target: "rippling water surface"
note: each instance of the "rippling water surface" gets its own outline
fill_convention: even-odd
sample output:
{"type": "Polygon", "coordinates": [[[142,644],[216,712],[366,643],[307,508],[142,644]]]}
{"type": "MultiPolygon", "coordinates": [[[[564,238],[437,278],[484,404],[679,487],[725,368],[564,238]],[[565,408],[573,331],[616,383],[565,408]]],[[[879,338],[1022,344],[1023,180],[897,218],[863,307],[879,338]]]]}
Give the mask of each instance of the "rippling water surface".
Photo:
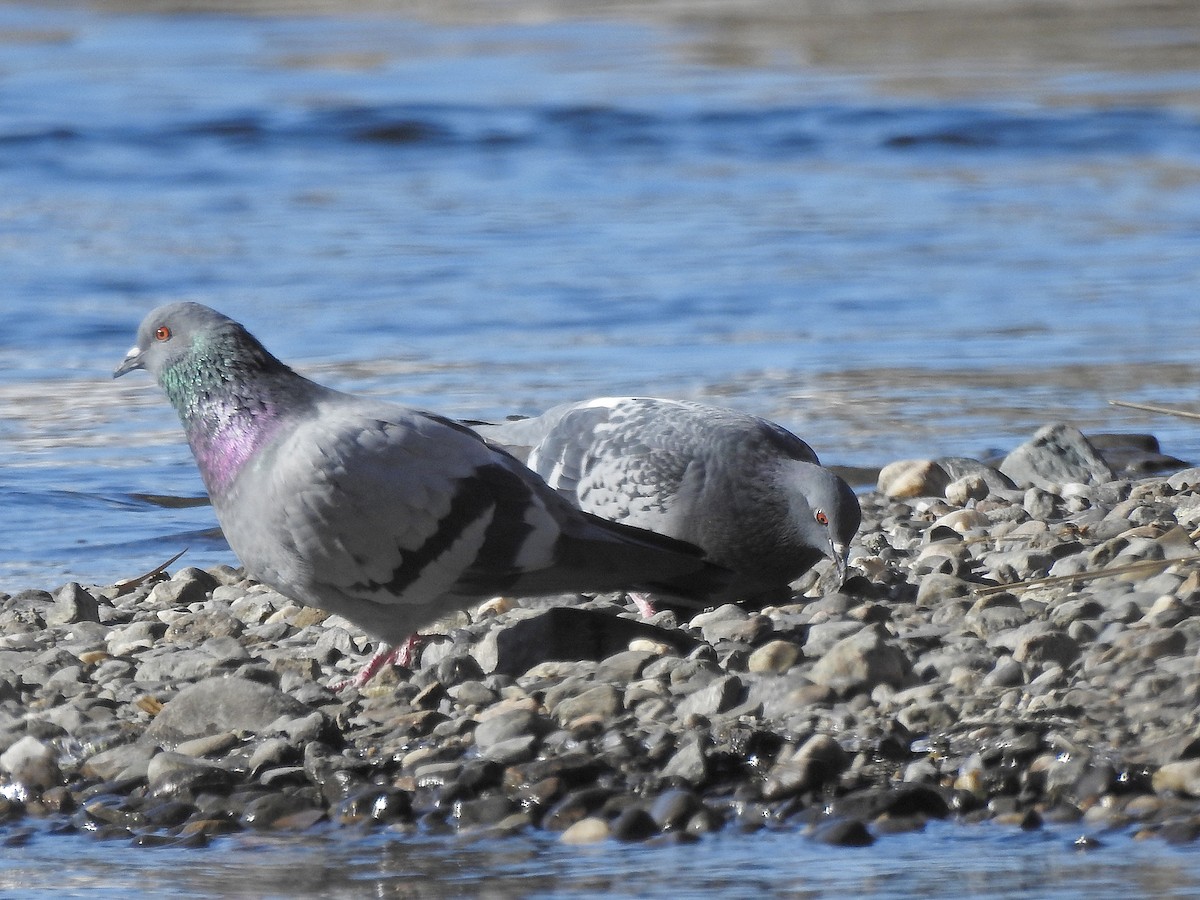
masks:
{"type": "MultiPolygon", "coordinates": [[[[324,381],[457,415],[495,416],[610,392],[704,398],[773,416],[801,432],[828,462],[874,465],[899,457],[1009,448],[1044,422],[1064,418],[1089,428],[1155,431],[1174,455],[1200,459],[1195,425],[1108,408],[1111,397],[1194,404],[1200,216],[1200,75],[1194,66],[1152,70],[1197,31],[1115,25],[1101,37],[1152,59],[1151,72],[1001,58],[935,62],[928,95],[904,58],[872,68],[798,61],[786,37],[735,65],[738,31],[614,20],[432,25],[394,14],[306,16],[158,15],[0,5],[0,488],[9,539],[0,551],[0,587],[107,580],[140,572],[185,545],[193,565],[229,559],[207,508],[165,508],[145,498],[203,495],[172,415],[144,375],[108,380],[144,312],[169,298],[198,298],[246,322],[277,354],[324,381]]],[[[840,36],[833,43],[853,59],[857,42],[840,36]]]]}
{"type": "MultiPolygon", "coordinates": [[[[453,22],[424,23],[393,9],[312,15],[160,14],[100,7],[0,5],[0,506],[4,513],[0,590],[108,581],[142,572],[186,546],[191,565],[230,562],[172,412],[143,375],[109,380],[144,312],[167,299],[197,298],[243,321],[282,357],[320,380],[458,416],[498,416],[603,393],[651,394],[712,400],[778,418],[810,441],[827,462],[871,466],[898,458],[1010,448],[1045,422],[1066,419],[1090,430],[1153,431],[1167,453],[1200,462],[1196,424],[1109,407],[1114,397],[1199,407],[1195,361],[1200,339],[1200,26],[1186,15],[1075,12],[1044,20],[1004,11],[863,16],[791,21],[730,10],[722,25],[643,4],[634,15],[585,20],[529,10],[515,22],[483,21],[471,6],[446,5],[453,22]]],[[[1067,891],[1079,860],[1056,845],[1067,891]]],[[[737,873],[739,843],[724,851],[737,873]]]]}
{"type": "Polygon", "coordinates": [[[350,839],[342,832],[298,836],[245,834],[219,839],[209,850],[139,849],[78,836],[34,838],[10,858],[0,858],[0,889],[8,896],[44,895],[107,898],[153,896],[286,898],[295,896],[430,898],[450,896],[521,898],[695,897],[762,898],[870,897],[903,900],[916,897],[944,900],[968,897],[1116,900],[1132,897],[1194,897],[1200,890],[1200,865],[1191,849],[1133,840],[1126,833],[1093,837],[1091,851],[1076,849],[1077,833],[1057,829],[1029,832],[993,825],[965,826],[934,822],[924,832],[889,836],[871,849],[823,847],[794,832],[716,835],[695,844],[660,846],[607,844],[593,847],[562,847],[545,838],[472,840],[356,834],[350,839]],[[64,853],[72,854],[73,865],[65,872],[61,865],[64,853]]]}

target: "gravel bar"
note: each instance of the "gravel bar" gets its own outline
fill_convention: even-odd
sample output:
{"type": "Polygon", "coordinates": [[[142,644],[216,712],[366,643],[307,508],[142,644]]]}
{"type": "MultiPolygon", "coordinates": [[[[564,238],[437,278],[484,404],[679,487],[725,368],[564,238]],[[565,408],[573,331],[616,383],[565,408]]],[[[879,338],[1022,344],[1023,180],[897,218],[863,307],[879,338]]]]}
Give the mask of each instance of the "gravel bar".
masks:
{"type": "Polygon", "coordinates": [[[1083,435],[1068,425],[1050,425],[1001,460],[906,460],[883,467],[875,489],[861,494],[865,522],[852,550],[853,578],[831,586],[826,563],[793,585],[796,594],[766,608],[664,609],[647,621],[620,595],[542,599],[498,598],[432,628],[415,671],[389,668],[359,690],[332,691],[326,686],[353,675],[374,646],[345,621],[299,605],[227,568],[182,568],[134,583],[0,594],[0,841],[11,847],[48,828],[148,846],[203,846],[217,836],[245,830],[367,829],[493,837],[541,829],[566,843],[691,841],[720,830],[790,829],[836,845],[868,845],[938,818],[1035,830],[1045,823],[1077,823],[1083,847],[1114,827],[1176,843],[1200,836],[1200,548],[1200,470],[1160,454],[1152,437],[1083,435]]]}

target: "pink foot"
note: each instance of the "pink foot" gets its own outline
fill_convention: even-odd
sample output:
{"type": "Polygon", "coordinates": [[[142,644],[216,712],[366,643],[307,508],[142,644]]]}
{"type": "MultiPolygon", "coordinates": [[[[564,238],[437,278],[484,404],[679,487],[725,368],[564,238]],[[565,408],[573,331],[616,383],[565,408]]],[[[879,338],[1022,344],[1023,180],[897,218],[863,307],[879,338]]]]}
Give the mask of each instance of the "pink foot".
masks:
{"type": "Polygon", "coordinates": [[[634,604],[643,617],[648,619],[656,614],[656,610],[648,594],[640,592],[628,592],[629,598],[634,604]]]}
{"type": "Polygon", "coordinates": [[[378,649],[354,677],[333,683],[329,686],[332,691],[339,692],[349,687],[353,687],[360,690],[380,671],[388,665],[396,665],[406,668],[411,668],[416,658],[417,651],[423,640],[422,635],[413,633],[398,648],[382,642],[378,649]]]}

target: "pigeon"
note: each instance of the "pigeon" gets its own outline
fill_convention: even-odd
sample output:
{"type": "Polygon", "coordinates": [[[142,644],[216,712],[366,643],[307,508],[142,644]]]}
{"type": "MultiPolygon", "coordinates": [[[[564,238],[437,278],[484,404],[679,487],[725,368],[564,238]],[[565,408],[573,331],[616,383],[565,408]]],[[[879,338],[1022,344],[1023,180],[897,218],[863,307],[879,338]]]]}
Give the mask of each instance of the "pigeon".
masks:
{"type": "Polygon", "coordinates": [[[511,451],[577,507],[608,519],[674,537],[702,548],[708,559],[737,573],[747,600],[787,593],[787,585],[826,556],[833,561],[840,584],[845,582],[849,546],[861,523],[861,507],[850,485],[823,465],[808,444],[775,422],[737,411],[688,401],[625,397],[603,397],[554,407],[540,416],[494,424],[470,422],[478,433],[511,451]]]}
{"type": "Polygon", "coordinates": [[[140,368],[152,374],[176,410],[225,537],[249,575],[295,601],[341,615],[385,644],[360,675],[361,683],[397,651],[390,649],[438,618],[500,593],[523,596],[626,590],[660,590],[714,603],[728,590],[732,577],[689,544],[583,513],[506,451],[487,442],[465,425],[439,415],[337,391],[301,376],[269,353],[241,324],[201,304],[180,301],[153,310],[140,325],[136,343],[113,373],[115,378],[140,368]]]}

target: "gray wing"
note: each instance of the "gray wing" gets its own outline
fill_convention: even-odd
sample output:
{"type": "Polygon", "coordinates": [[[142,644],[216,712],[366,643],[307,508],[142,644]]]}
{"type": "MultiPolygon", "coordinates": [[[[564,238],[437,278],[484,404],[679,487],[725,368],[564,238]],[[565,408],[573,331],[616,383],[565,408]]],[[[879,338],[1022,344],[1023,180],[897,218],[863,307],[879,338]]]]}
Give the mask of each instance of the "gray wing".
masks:
{"type": "Polygon", "coordinates": [[[500,423],[469,421],[465,423],[481,436],[490,441],[501,446],[512,455],[523,462],[527,462],[530,452],[555,430],[562,418],[580,408],[583,404],[568,403],[553,407],[536,417],[514,417],[500,423]]]}
{"type": "Polygon", "coordinates": [[[625,530],[581,513],[513,457],[483,440],[466,427],[434,415],[379,404],[337,401],[319,403],[309,418],[273,444],[239,475],[233,490],[215,506],[228,540],[251,574],[295,599],[339,613],[393,643],[435,618],[478,597],[506,590],[527,594],[631,588],[643,583],[677,583],[690,594],[720,588],[724,575],[709,567],[694,548],[625,530]]]}
{"type": "Polygon", "coordinates": [[[664,521],[678,506],[678,498],[699,475],[694,436],[686,432],[695,425],[693,413],[683,404],[667,400],[607,397],[556,407],[535,418],[476,428],[479,432],[517,454],[554,489],[582,509],[613,521],[625,522],[669,534],[664,521]]]}
{"type": "Polygon", "coordinates": [[[552,564],[555,544],[567,525],[550,492],[538,493],[532,478],[517,461],[446,419],[398,408],[325,404],[309,419],[271,447],[240,475],[234,489],[216,509],[231,545],[254,574],[275,585],[301,585],[329,605],[331,596],[386,604],[421,602],[453,590],[459,582],[489,571],[497,582],[552,564]]]}
{"type": "Polygon", "coordinates": [[[662,530],[664,518],[688,514],[702,495],[734,491],[733,485],[743,483],[781,458],[819,463],[817,456],[805,442],[773,422],[734,411],[691,402],[646,398],[599,398],[581,403],[557,407],[539,417],[479,430],[486,436],[523,455],[527,464],[550,484],[582,508],[607,518],[662,530]]]}

